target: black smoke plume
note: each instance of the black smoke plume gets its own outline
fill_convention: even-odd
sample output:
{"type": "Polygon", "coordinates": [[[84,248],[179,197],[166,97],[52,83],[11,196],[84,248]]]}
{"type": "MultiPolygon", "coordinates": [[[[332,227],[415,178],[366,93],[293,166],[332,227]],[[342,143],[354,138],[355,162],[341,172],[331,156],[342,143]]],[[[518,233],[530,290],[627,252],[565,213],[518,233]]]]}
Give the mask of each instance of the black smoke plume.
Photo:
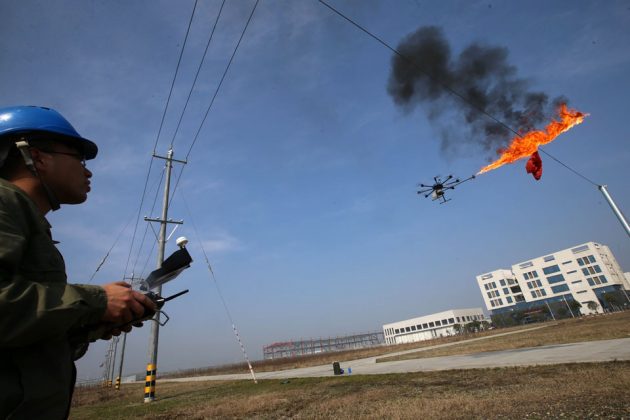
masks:
{"type": "Polygon", "coordinates": [[[451,49],[440,28],[428,25],[407,36],[396,48],[402,56],[394,55],[387,89],[397,105],[409,110],[424,102],[431,122],[437,125],[440,131],[443,151],[457,151],[464,142],[471,142],[481,145],[485,151],[495,151],[505,146],[516,135],[503,125],[489,118],[484,112],[491,115],[519,133],[530,131],[538,124],[548,121],[560,103],[567,103],[566,98],[559,97],[550,102],[548,95],[542,92],[530,91],[526,80],[517,77],[515,67],[507,62],[508,50],[503,47],[487,46],[475,43],[468,46],[456,57],[452,57],[451,49]],[[451,111],[455,111],[455,117],[461,117],[466,124],[454,123],[451,111]],[[467,132],[460,127],[468,127],[467,132]]]}

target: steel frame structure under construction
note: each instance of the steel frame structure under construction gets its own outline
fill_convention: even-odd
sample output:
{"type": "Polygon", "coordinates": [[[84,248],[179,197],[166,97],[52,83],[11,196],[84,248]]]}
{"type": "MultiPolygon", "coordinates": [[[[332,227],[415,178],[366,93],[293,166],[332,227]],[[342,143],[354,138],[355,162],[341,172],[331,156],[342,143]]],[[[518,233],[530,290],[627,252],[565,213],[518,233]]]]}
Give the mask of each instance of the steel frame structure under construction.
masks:
{"type": "Polygon", "coordinates": [[[356,349],[378,346],[384,344],[384,336],[383,332],[373,332],[346,336],[322,338],[296,341],[277,342],[263,347],[263,354],[265,360],[293,357],[323,353],[356,349]]]}

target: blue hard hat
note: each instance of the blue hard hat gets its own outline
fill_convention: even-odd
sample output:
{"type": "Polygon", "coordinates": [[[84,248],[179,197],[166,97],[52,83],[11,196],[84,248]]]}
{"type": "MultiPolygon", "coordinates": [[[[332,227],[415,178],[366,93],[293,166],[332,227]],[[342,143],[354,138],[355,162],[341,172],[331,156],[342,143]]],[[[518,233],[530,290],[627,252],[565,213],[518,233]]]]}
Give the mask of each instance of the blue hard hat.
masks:
{"type": "Polygon", "coordinates": [[[49,108],[36,106],[15,106],[13,107],[0,108],[0,138],[9,135],[16,135],[24,133],[36,133],[52,134],[54,140],[67,143],[69,145],[78,148],[87,160],[92,159],[98,154],[98,148],[95,143],[81,136],[67,120],[55,110],[49,108]]]}

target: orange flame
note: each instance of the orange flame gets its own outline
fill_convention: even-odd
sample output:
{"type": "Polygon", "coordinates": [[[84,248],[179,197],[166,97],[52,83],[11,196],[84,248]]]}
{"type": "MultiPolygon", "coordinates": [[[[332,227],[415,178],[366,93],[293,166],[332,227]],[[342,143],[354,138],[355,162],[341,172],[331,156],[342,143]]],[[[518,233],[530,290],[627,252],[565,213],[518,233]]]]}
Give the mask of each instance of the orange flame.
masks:
{"type": "Polygon", "coordinates": [[[583,122],[584,118],[589,115],[573,109],[568,109],[565,103],[558,108],[558,113],[560,120],[552,120],[547,126],[544,131],[540,130],[532,131],[513,138],[511,144],[505,149],[497,151],[502,154],[498,159],[480,170],[477,175],[484,173],[523,158],[529,157],[532,153],[536,152],[539,146],[549,143],[562,133],[583,122]]]}

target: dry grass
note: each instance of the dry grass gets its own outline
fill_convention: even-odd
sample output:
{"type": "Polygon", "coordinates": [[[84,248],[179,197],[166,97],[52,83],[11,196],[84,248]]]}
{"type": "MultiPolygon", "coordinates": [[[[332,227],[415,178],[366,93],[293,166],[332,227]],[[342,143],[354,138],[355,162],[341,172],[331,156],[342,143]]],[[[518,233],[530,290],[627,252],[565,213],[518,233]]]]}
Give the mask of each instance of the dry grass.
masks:
{"type": "Polygon", "coordinates": [[[464,370],[382,375],[363,375],[339,377],[293,379],[289,381],[265,380],[256,385],[248,381],[181,383],[165,383],[157,385],[159,400],[151,404],[142,404],[142,384],[124,386],[122,391],[80,389],[77,393],[70,419],[179,419],[232,418],[368,418],[421,419],[453,418],[630,418],[630,361],[593,364],[573,364],[546,366],[464,370]]]}
{"type": "MultiPolygon", "coordinates": [[[[455,355],[469,354],[483,352],[542,346],[547,345],[630,337],[630,311],[626,311],[603,316],[585,317],[565,320],[549,323],[547,327],[522,334],[515,334],[497,337],[490,337],[484,340],[467,343],[461,343],[446,347],[426,350],[396,356],[379,358],[377,362],[455,355]]],[[[506,330],[495,330],[501,332],[506,330]]]]}

